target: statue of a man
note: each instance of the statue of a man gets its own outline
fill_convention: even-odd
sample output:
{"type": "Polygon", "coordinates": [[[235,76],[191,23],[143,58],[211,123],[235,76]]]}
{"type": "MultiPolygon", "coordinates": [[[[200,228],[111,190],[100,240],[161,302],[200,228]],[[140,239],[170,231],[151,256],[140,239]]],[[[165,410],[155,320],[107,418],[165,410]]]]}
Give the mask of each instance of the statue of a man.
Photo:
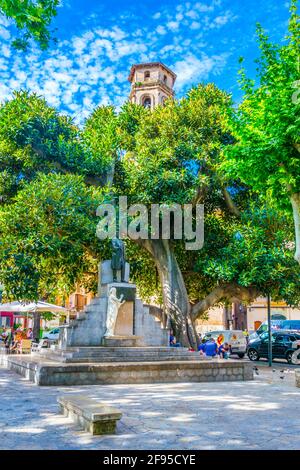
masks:
{"type": "Polygon", "coordinates": [[[117,271],[121,271],[121,282],[124,282],[125,276],[125,250],[124,243],[122,240],[115,238],[117,239],[112,239],[112,253],[111,266],[113,273],[113,281],[116,282],[117,280],[117,271]]]}
{"type": "Polygon", "coordinates": [[[105,337],[109,337],[114,335],[114,331],[117,318],[119,309],[125,302],[123,299],[123,294],[119,299],[116,294],[116,289],[117,288],[113,287],[109,290],[108,303],[107,311],[106,330],[104,336],[105,337]]]}

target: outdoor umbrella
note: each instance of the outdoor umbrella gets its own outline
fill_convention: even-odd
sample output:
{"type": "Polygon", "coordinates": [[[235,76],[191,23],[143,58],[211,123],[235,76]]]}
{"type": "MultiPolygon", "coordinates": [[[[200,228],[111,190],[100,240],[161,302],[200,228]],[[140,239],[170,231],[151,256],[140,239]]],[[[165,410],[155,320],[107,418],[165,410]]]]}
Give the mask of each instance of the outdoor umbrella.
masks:
{"type": "Polygon", "coordinates": [[[53,304],[41,301],[28,303],[24,303],[16,301],[0,304],[0,311],[13,312],[17,313],[32,312],[44,312],[61,313],[68,312],[66,308],[53,304]]]}
{"type": "Polygon", "coordinates": [[[34,302],[28,303],[24,303],[16,301],[0,304],[0,311],[20,313],[24,313],[29,312],[33,313],[34,322],[33,331],[33,336],[38,342],[40,331],[40,317],[39,313],[44,312],[58,313],[62,313],[67,312],[66,308],[53,304],[41,301],[34,302]]]}

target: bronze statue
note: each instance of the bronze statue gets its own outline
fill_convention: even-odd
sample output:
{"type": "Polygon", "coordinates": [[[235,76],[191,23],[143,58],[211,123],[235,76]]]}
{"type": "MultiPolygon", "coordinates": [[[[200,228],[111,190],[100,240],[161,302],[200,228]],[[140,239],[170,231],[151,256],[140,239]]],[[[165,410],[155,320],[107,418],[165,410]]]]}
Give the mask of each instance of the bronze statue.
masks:
{"type": "Polygon", "coordinates": [[[125,250],[124,243],[122,240],[118,239],[112,239],[112,253],[111,266],[113,273],[113,281],[116,282],[117,280],[117,271],[121,271],[121,282],[125,282],[125,250]]]}

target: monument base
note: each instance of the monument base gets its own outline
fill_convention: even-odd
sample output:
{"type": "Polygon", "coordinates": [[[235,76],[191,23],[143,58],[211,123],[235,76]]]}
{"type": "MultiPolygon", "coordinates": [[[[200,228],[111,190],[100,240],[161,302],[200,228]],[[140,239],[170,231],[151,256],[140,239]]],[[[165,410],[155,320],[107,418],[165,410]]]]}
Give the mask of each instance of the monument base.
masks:
{"type": "Polygon", "coordinates": [[[253,380],[253,366],[250,362],[239,360],[206,360],[141,362],[85,363],[64,363],[44,360],[40,360],[35,357],[23,355],[16,356],[12,355],[7,358],[7,367],[30,380],[39,386],[76,386],[102,384],[131,384],[197,382],[220,382],[253,380]]]}
{"type": "Polygon", "coordinates": [[[116,335],[112,336],[105,337],[105,335],[103,339],[103,346],[110,347],[135,347],[142,346],[143,344],[142,338],[141,336],[131,335],[116,335]]]}

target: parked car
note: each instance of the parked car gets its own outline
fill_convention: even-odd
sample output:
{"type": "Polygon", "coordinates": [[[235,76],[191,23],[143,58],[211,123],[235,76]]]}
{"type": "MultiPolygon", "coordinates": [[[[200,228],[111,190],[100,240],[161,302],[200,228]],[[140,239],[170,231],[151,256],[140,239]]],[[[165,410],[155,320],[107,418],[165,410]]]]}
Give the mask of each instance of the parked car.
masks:
{"type": "MultiPolygon", "coordinates": [[[[272,358],[286,359],[288,363],[292,363],[292,356],[296,349],[299,348],[300,332],[293,332],[285,330],[272,331],[272,358]]],[[[247,355],[251,361],[257,361],[261,358],[268,358],[268,332],[265,332],[258,337],[254,339],[250,339],[247,349],[247,355]]]]}
{"type": "Polygon", "coordinates": [[[53,341],[57,341],[59,338],[59,336],[60,328],[58,327],[48,331],[44,332],[42,338],[44,339],[48,339],[53,341]]]}
{"type": "Polygon", "coordinates": [[[247,348],[247,341],[243,331],[239,330],[217,330],[219,331],[214,331],[206,333],[204,337],[205,340],[208,340],[213,337],[216,341],[221,335],[223,336],[222,343],[227,342],[231,346],[231,350],[232,354],[236,354],[239,358],[243,358],[245,356],[247,348]]]}
{"type": "MultiPolygon", "coordinates": [[[[289,330],[298,331],[300,334],[300,320],[271,320],[271,327],[272,331],[281,330],[289,330]]],[[[265,320],[255,332],[250,335],[249,339],[251,340],[256,338],[260,336],[260,335],[268,330],[268,322],[266,321],[265,320]]]]}

